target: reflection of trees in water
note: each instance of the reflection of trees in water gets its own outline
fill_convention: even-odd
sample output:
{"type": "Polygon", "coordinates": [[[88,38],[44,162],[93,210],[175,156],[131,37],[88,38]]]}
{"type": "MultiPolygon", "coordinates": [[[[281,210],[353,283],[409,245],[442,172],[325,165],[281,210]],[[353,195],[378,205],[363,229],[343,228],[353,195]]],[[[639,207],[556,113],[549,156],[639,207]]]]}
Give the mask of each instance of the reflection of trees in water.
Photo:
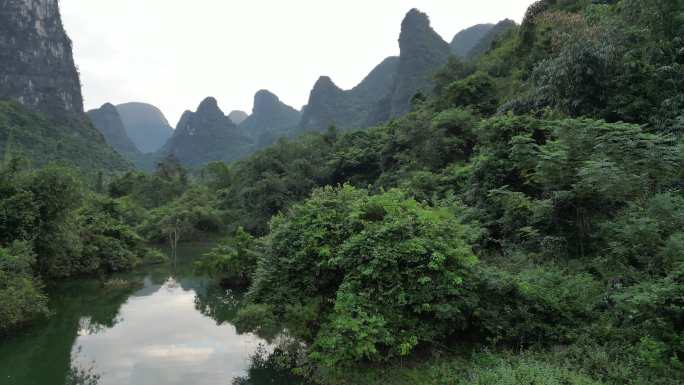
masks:
{"type": "Polygon", "coordinates": [[[248,370],[247,376],[233,379],[232,385],[306,385],[307,383],[302,379],[292,374],[292,368],[296,367],[299,359],[300,351],[294,351],[289,347],[278,347],[271,351],[271,350],[261,344],[255,353],[250,358],[250,366],[248,370]]]}
{"type": "MultiPolygon", "coordinates": [[[[292,374],[292,368],[296,367],[302,355],[302,344],[282,334],[279,326],[277,331],[267,335],[258,335],[264,340],[275,343],[278,347],[274,348],[262,344],[258,347],[256,352],[251,356],[247,376],[233,379],[232,385],[303,385],[307,384],[301,378],[292,374]]],[[[218,283],[208,284],[205,290],[196,291],[195,302],[195,308],[202,314],[215,320],[218,325],[233,323],[239,310],[245,303],[244,292],[222,288],[218,283]]],[[[239,327],[236,332],[241,333],[239,327]]]]}
{"type": "Polygon", "coordinates": [[[95,362],[92,362],[91,366],[86,368],[73,364],[73,362],[76,362],[82,350],[83,349],[79,346],[73,354],[71,359],[72,365],[69,370],[64,381],[64,385],[98,385],[101,376],[95,372],[95,362]]]}
{"type": "Polygon", "coordinates": [[[232,323],[244,301],[244,293],[228,289],[223,289],[219,284],[208,284],[205,290],[200,290],[196,291],[195,301],[195,308],[202,314],[215,320],[218,326],[226,323],[232,323]]]}
{"type": "MultiPolygon", "coordinates": [[[[83,336],[99,334],[109,328],[107,326],[96,322],[93,322],[91,317],[82,317],[79,321],[79,327],[78,336],[83,336]]],[[[113,324],[120,322],[120,318],[116,317],[118,318],[113,321],[113,324]]]]}
{"type": "Polygon", "coordinates": [[[0,373],[12,379],[8,385],[41,384],[73,384],[94,385],[97,377],[94,373],[76,365],[76,355],[80,351],[72,346],[80,335],[98,333],[114,326],[121,321],[119,314],[121,306],[137,289],[141,287],[143,276],[132,275],[126,277],[127,285],[115,286],[108,286],[95,279],[69,281],[48,289],[51,298],[50,307],[54,314],[49,320],[32,328],[29,333],[23,334],[14,339],[3,342],[0,346],[0,373]]]}
{"type": "Polygon", "coordinates": [[[245,292],[238,289],[227,289],[223,288],[217,283],[213,282],[206,285],[204,290],[195,290],[196,294],[194,301],[196,310],[202,314],[213,319],[219,326],[227,323],[235,326],[238,334],[252,333],[271,344],[277,342],[277,340],[285,334],[285,325],[277,323],[268,328],[264,328],[257,331],[249,330],[245,330],[244,326],[235,323],[238,312],[245,304],[245,292]]]}
{"type": "Polygon", "coordinates": [[[98,385],[100,379],[100,375],[94,372],[94,368],[83,369],[78,367],[72,366],[67,376],[65,381],[65,385],[98,385]]]}

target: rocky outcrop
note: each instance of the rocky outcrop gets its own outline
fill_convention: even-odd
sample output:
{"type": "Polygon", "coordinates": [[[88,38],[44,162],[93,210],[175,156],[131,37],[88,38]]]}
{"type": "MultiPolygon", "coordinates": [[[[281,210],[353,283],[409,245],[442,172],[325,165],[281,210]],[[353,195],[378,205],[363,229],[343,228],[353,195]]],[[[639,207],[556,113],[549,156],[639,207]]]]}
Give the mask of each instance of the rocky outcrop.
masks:
{"type": "Polygon", "coordinates": [[[156,107],[149,104],[133,102],[122,104],[116,106],[128,136],[142,153],[152,153],[157,151],[162,148],[167,141],[173,134],[173,129],[169,124],[162,112],[156,107]]]}
{"type": "Polygon", "coordinates": [[[205,165],[213,161],[223,161],[228,162],[239,159],[250,153],[253,144],[230,119],[219,108],[216,99],[210,97],[202,101],[195,112],[187,111],[183,114],[171,138],[160,151],[160,156],[174,155],[185,166],[195,167],[205,165]]]}
{"type": "Polygon", "coordinates": [[[310,94],[309,102],[304,109],[300,129],[307,131],[321,131],[334,124],[338,129],[361,128],[372,126],[409,111],[411,100],[416,93],[428,93],[432,92],[433,74],[447,62],[450,52],[449,45],[431,28],[428,16],[414,9],[408,13],[402,24],[402,30],[399,41],[400,47],[400,57],[388,57],[374,69],[358,86],[346,91],[337,87],[329,77],[320,77],[310,94]]]}
{"type": "Polygon", "coordinates": [[[135,160],[141,154],[137,148],[127,135],[120,116],[115,106],[106,102],[102,107],[86,112],[93,124],[103,135],[107,143],[123,156],[130,160],[135,160]]]}
{"type": "Polygon", "coordinates": [[[434,73],[447,63],[450,52],[450,46],[431,28],[429,19],[427,15],[413,8],[407,15],[403,22],[399,40],[400,50],[400,58],[395,88],[392,95],[390,117],[401,116],[410,110],[410,103],[415,94],[420,92],[428,94],[432,92],[433,78],[434,73]]]}
{"type": "Polygon", "coordinates": [[[335,124],[341,128],[345,128],[350,124],[351,116],[349,116],[350,104],[351,100],[347,96],[344,90],[340,89],[329,76],[322,76],[316,82],[310,94],[309,103],[304,107],[302,119],[300,124],[302,129],[309,131],[322,131],[328,126],[335,124]]]}
{"type": "Polygon", "coordinates": [[[253,140],[257,148],[261,148],[269,145],[275,142],[278,138],[289,135],[298,124],[301,118],[301,113],[297,110],[285,104],[274,94],[267,90],[260,90],[255,94],[252,114],[240,125],[240,129],[253,140]]]}
{"type": "Polygon", "coordinates": [[[0,113],[0,153],[6,154],[19,153],[32,161],[33,165],[38,166],[57,161],[90,171],[118,171],[130,169],[131,164],[107,144],[104,137],[91,123],[84,113],[79,76],[73,60],[71,42],[63,28],[57,0],[0,0],[0,103],[2,107],[0,113]]]}
{"type": "Polygon", "coordinates": [[[83,103],[79,76],[73,59],[71,42],[63,28],[58,4],[58,0],[1,0],[0,5],[0,99],[8,99],[15,100],[28,107],[53,116],[61,116],[83,112],[83,103]]]}
{"type": "Polygon", "coordinates": [[[491,31],[495,24],[478,24],[459,32],[455,35],[450,45],[452,54],[462,59],[468,58],[468,54],[480,41],[486,35],[491,31]]]}
{"type": "Polygon", "coordinates": [[[246,120],[249,116],[246,112],[239,110],[232,110],[228,115],[228,116],[234,124],[239,125],[246,120]]]}
{"type": "Polygon", "coordinates": [[[390,94],[394,87],[399,60],[399,57],[389,57],[373,69],[370,74],[351,90],[342,90],[328,77],[321,77],[315,85],[310,95],[309,103],[304,109],[302,119],[300,124],[303,129],[309,131],[321,131],[332,125],[342,130],[353,128],[362,128],[374,125],[386,119],[388,114],[384,111],[379,111],[378,107],[390,94]]]}

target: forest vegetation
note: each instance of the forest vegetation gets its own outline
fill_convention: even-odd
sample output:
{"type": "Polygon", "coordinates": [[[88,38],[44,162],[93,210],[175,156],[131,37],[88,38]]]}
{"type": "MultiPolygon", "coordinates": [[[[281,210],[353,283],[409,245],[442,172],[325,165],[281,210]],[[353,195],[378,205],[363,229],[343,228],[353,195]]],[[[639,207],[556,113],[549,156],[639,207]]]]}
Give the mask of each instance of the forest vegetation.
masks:
{"type": "MultiPolygon", "coordinates": [[[[684,23],[684,0],[541,0],[530,7],[521,26],[508,26],[482,53],[470,58],[453,58],[433,76],[434,91],[413,96],[409,112],[376,127],[306,133],[294,138],[286,138],[233,163],[213,162],[200,169],[186,170],[172,154],[158,163],[155,172],[127,171],[81,178],[68,166],[34,167],[7,150],[0,171],[0,333],[6,333],[49,314],[43,281],[87,274],[105,275],[163,258],[148,245],[218,238],[222,241],[195,266],[226,285],[248,287],[246,303],[234,317],[238,329],[281,342],[274,351],[255,356],[252,371],[270,365],[315,384],[347,384],[675,385],[684,382],[684,23]]],[[[0,123],[13,118],[40,125],[40,114],[24,114],[12,103],[0,104],[0,123]]],[[[233,383],[250,384],[247,377],[233,383]]]]}

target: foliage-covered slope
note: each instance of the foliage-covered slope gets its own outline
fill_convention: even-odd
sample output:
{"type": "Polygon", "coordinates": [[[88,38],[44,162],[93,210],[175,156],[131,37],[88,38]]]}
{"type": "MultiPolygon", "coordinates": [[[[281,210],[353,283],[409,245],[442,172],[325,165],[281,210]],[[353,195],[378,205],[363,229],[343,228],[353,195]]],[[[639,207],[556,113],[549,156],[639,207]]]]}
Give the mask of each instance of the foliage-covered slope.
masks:
{"type": "Polygon", "coordinates": [[[478,58],[491,49],[493,44],[510,30],[516,27],[516,23],[510,19],[505,19],[496,24],[484,34],[482,36],[467,52],[463,57],[470,60],[478,58]]]}
{"type": "Polygon", "coordinates": [[[131,165],[112,149],[105,141],[102,135],[91,124],[86,118],[50,119],[39,113],[33,112],[15,102],[0,102],[0,153],[5,157],[12,155],[20,155],[30,160],[34,166],[41,166],[51,162],[61,162],[90,172],[101,171],[111,172],[129,169],[131,165]]]}

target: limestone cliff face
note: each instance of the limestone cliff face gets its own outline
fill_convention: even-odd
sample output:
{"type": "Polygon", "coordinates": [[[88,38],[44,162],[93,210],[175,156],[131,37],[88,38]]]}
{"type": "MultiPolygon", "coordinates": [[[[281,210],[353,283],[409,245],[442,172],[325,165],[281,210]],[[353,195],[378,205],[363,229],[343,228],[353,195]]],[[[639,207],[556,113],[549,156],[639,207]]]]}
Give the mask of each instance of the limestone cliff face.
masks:
{"type": "Polygon", "coordinates": [[[351,90],[340,90],[329,77],[321,77],[314,86],[310,94],[309,103],[304,109],[300,127],[306,131],[322,131],[334,124],[338,129],[363,128],[382,122],[387,117],[387,113],[378,107],[384,105],[383,101],[390,97],[394,86],[399,57],[389,57],[374,68],[364,80],[351,90]]]}
{"type": "Polygon", "coordinates": [[[73,59],[71,42],[63,28],[58,4],[58,0],[0,0],[0,99],[8,99],[15,100],[28,107],[52,116],[67,113],[83,113],[83,104],[79,76],[73,59]]]}
{"type": "Polygon", "coordinates": [[[387,58],[381,63],[358,85],[350,90],[340,90],[329,77],[321,77],[311,92],[308,104],[304,109],[300,129],[304,131],[321,131],[334,124],[340,129],[363,128],[375,125],[404,114],[410,110],[410,102],[414,95],[420,92],[427,94],[432,93],[434,73],[447,63],[450,52],[450,46],[431,28],[429,18],[414,8],[406,16],[403,22],[399,40],[400,56],[387,58]]]}
{"type": "Polygon", "coordinates": [[[85,170],[110,171],[128,170],[132,165],[127,162],[105,142],[105,138],[89,121],[83,112],[83,104],[79,75],[73,60],[71,43],[62,25],[58,0],[0,0],[0,105],[5,106],[0,113],[0,130],[0,152],[18,152],[29,158],[37,167],[57,160],[85,170]],[[23,120],[15,120],[20,115],[23,120]]]}
{"type": "Polygon", "coordinates": [[[127,135],[121,118],[115,106],[108,103],[101,107],[87,112],[87,114],[93,124],[103,135],[108,144],[114,148],[118,152],[126,158],[133,160],[140,155],[139,151],[127,135]]]}
{"type": "Polygon", "coordinates": [[[416,9],[412,9],[403,20],[399,41],[400,51],[400,58],[397,75],[397,82],[391,100],[391,106],[390,117],[399,116],[409,111],[411,99],[417,92],[432,93],[433,75],[447,63],[450,52],[450,47],[431,27],[428,16],[416,9]]]}
{"type": "Polygon", "coordinates": [[[330,77],[322,76],[316,82],[310,94],[309,102],[303,110],[303,116],[300,124],[302,129],[309,131],[322,131],[328,126],[333,124],[340,125],[345,124],[347,119],[348,100],[345,96],[345,92],[336,85],[330,77]]]}

